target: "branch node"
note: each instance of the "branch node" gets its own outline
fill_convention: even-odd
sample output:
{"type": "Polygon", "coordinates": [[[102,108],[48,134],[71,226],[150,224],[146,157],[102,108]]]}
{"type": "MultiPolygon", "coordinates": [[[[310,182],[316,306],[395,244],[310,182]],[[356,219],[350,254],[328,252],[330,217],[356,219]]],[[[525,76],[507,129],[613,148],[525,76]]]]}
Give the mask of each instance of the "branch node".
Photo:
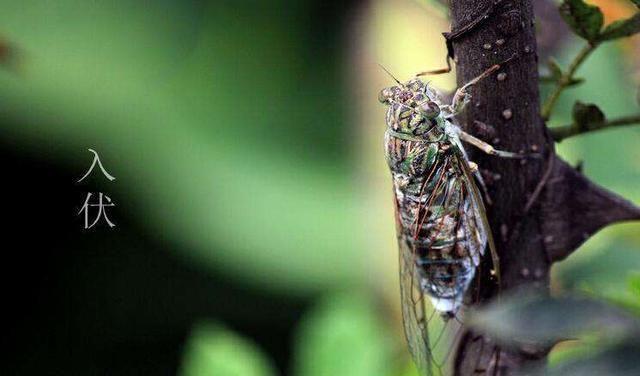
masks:
{"type": "Polygon", "coordinates": [[[591,182],[583,175],[565,162],[556,157],[553,166],[553,171],[540,201],[542,230],[546,252],[552,262],[563,260],[576,250],[584,241],[604,227],[617,222],[640,219],[640,207],[601,187],[591,182]]]}

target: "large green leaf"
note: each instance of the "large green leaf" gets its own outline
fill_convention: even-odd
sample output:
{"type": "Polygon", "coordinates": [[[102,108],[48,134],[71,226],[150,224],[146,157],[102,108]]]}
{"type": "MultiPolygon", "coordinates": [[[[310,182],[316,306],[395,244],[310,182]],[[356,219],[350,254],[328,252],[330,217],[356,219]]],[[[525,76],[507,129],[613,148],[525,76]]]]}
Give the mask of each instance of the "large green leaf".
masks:
{"type": "Polygon", "coordinates": [[[600,9],[596,6],[588,4],[581,0],[564,0],[559,9],[561,15],[567,24],[580,36],[590,41],[594,41],[597,39],[604,22],[604,17],[600,9]]]}

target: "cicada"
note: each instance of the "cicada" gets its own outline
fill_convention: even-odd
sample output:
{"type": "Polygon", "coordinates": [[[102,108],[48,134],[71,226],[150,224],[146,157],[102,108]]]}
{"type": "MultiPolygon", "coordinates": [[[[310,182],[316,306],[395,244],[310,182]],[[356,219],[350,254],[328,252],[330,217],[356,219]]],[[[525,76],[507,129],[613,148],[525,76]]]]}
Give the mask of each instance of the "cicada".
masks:
{"type": "Polygon", "coordinates": [[[393,178],[397,232],[400,254],[400,284],[404,327],[410,351],[419,369],[426,374],[431,374],[434,359],[428,331],[427,303],[424,298],[428,297],[434,310],[446,321],[456,317],[461,308],[472,281],[476,275],[486,248],[491,249],[492,273],[499,281],[499,262],[486,216],[482,193],[478,186],[485,187],[476,165],[469,160],[462,142],[471,144],[492,155],[519,158],[518,154],[497,150],[487,143],[463,131],[454,119],[471,99],[469,88],[501,67],[497,64],[478,77],[457,90],[450,104],[445,103],[437,91],[417,77],[403,84],[383,89],[378,99],[388,106],[386,114],[385,156],[393,178]]]}

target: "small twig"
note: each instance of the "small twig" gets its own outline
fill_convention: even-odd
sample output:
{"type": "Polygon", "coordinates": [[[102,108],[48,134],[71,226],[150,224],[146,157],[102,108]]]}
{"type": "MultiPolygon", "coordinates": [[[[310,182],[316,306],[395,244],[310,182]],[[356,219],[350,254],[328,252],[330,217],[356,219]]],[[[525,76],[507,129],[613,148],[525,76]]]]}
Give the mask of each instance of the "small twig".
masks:
{"type": "Polygon", "coordinates": [[[563,90],[570,86],[574,79],[574,75],[583,62],[584,62],[599,45],[600,44],[593,42],[595,43],[588,43],[579,53],[574,59],[568,69],[558,80],[554,89],[544,102],[542,109],[542,117],[545,121],[549,120],[552,112],[563,90]]]}
{"type": "Polygon", "coordinates": [[[551,128],[550,131],[553,139],[558,142],[570,137],[586,133],[605,129],[607,128],[640,124],[640,114],[637,115],[629,116],[607,121],[601,123],[591,124],[585,127],[582,127],[574,123],[574,124],[551,128]]]}

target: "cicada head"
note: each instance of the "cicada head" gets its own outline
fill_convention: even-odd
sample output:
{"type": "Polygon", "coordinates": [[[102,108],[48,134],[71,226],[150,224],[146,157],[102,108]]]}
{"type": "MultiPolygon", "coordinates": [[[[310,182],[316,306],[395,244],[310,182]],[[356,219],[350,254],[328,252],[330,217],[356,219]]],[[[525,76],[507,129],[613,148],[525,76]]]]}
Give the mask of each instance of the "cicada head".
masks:
{"type": "Polygon", "coordinates": [[[379,96],[379,101],[388,106],[387,113],[387,126],[394,131],[397,132],[415,136],[423,134],[429,130],[437,123],[435,120],[440,114],[440,110],[439,106],[436,102],[433,93],[423,81],[418,78],[414,78],[403,84],[386,88],[380,91],[379,96]]]}

